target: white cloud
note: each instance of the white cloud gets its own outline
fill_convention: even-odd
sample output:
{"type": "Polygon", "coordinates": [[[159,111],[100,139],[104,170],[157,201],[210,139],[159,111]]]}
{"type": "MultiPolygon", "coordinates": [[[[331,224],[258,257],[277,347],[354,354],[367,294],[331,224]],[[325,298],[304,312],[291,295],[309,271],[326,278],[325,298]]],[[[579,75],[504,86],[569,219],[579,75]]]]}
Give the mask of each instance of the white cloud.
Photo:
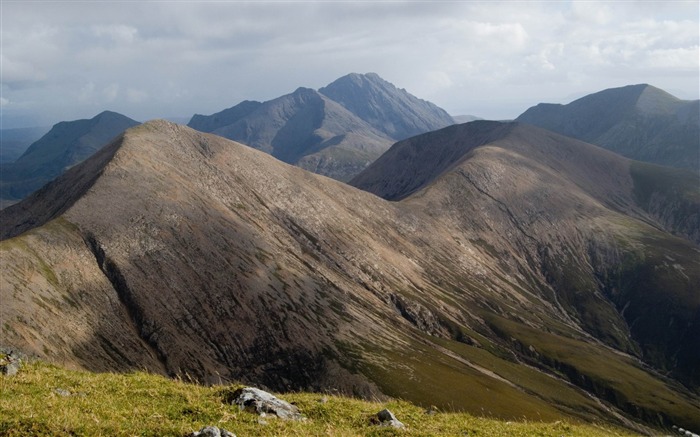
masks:
{"type": "Polygon", "coordinates": [[[0,97],[0,106],[4,107],[10,104],[10,100],[4,97],[0,97]]]}
{"type": "Polygon", "coordinates": [[[537,102],[555,100],[579,91],[591,92],[614,86],[645,82],[664,88],[683,89],[688,97],[698,95],[698,2],[401,2],[148,2],[130,3],[128,9],[120,2],[11,2],[3,5],[2,75],[4,97],[12,101],[12,107],[34,108],[35,113],[55,112],[57,120],[92,116],[97,109],[119,110],[139,119],[215,112],[245,99],[266,100],[303,86],[318,88],[349,72],[376,72],[395,85],[453,111],[499,118],[513,117],[537,102]]]}
{"type": "Polygon", "coordinates": [[[128,102],[133,103],[141,103],[145,101],[148,97],[148,93],[143,91],[131,88],[128,88],[126,94],[128,102]]]}
{"type": "Polygon", "coordinates": [[[91,27],[92,32],[95,37],[101,38],[106,37],[113,42],[119,44],[130,44],[136,42],[138,35],[138,30],[134,27],[127,25],[119,24],[117,25],[95,25],[91,27]]]}
{"type": "Polygon", "coordinates": [[[102,90],[102,94],[105,102],[113,102],[117,97],[119,93],[119,84],[113,83],[108,85],[102,90]]]}

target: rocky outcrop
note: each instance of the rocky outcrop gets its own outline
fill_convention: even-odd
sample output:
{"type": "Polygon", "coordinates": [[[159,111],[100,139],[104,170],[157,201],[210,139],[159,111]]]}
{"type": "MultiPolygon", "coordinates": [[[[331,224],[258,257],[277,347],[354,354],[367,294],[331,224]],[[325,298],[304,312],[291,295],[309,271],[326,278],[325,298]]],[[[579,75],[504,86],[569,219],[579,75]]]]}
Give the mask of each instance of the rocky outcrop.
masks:
{"type": "Polygon", "coordinates": [[[17,374],[22,364],[22,360],[11,352],[7,354],[0,355],[0,374],[7,376],[13,376],[17,374]]]}
{"type": "Polygon", "coordinates": [[[286,402],[265,391],[252,387],[240,388],[224,397],[224,402],[239,406],[240,410],[250,412],[259,415],[272,415],[285,420],[300,420],[302,417],[297,407],[286,402]]]}
{"type": "Polygon", "coordinates": [[[387,409],[383,409],[376,414],[376,419],[380,426],[396,428],[397,429],[401,429],[405,428],[405,425],[397,419],[391,411],[387,409]]]}
{"type": "Polygon", "coordinates": [[[236,437],[236,435],[222,428],[219,428],[215,426],[207,426],[197,431],[192,433],[187,437],[236,437]]]}

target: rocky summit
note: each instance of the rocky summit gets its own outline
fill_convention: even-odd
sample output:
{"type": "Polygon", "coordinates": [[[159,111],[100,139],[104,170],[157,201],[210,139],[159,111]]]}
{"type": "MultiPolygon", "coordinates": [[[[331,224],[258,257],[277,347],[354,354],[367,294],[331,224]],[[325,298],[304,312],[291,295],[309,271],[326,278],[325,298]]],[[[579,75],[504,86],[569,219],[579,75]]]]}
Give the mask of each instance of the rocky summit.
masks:
{"type": "MultiPolygon", "coordinates": [[[[23,352],[71,366],[100,371],[144,370],[211,383],[237,381],[276,390],[334,390],[363,397],[397,396],[423,405],[508,419],[605,421],[641,431],[674,425],[700,430],[700,359],[696,340],[700,337],[700,260],[697,236],[698,180],[687,173],[631,161],[589,144],[524,124],[479,121],[450,127],[399,142],[348,185],[305,171],[241,144],[164,121],[153,121],[132,129],[19,204],[0,211],[2,265],[0,291],[3,342],[23,352]]],[[[307,98],[323,98],[305,91],[307,98]]]]}

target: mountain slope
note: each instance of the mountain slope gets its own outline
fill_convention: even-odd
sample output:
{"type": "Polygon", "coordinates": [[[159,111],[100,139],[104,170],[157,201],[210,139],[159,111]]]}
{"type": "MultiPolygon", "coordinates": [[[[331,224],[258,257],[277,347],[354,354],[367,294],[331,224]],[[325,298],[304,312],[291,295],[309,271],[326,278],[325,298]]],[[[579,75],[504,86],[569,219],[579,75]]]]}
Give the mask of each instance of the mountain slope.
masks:
{"type": "Polygon", "coordinates": [[[13,163],[3,166],[0,184],[0,196],[4,199],[17,200],[25,197],[62,173],[68,168],[80,162],[93,154],[97,150],[126,129],[140,123],[117,113],[106,111],[88,120],[80,120],[58,123],[45,135],[29,146],[27,150],[13,163]]]}
{"type": "Polygon", "coordinates": [[[454,124],[452,117],[446,112],[437,106],[427,101],[419,99],[402,89],[397,88],[374,73],[360,74],[352,73],[338,79],[327,86],[319,89],[320,93],[339,103],[354,114],[391,138],[397,140],[403,139],[454,124]]]}
{"type": "Polygon", "coordinates": [[[681,100],[653,86],[643,84],[605,90],[579,99],[566,105],[552,104],[540,104],[530,108],[518,117],[517,121],[531,124],[601,146],[632,159],[700,172],[700,100],[690,101],[681,100]]]}
{"type": "Polygon", "coordinates": [[[583,329],[615,348],[641,356],[654,365],[674,372],[682,379],[697,386],[700,361],[696,340],[699,333],[698,248],[697,230],[700,226],[700,178],[681,171],[626,161],[607,151],[536,128],[515,123],[473,122],[401,141],[350,183],[388,199],[403,199],[409,203],[420,203],[424,209],[449,218],[448,223],[467,232],[471,229],[487,229],[486,235],[498,234],[507,244],[479,235],[489,246],[527,258],[526,263],[535,268],[559,294],[558,301],[583,329]],[[664,221],[654,209],[677,213],[676,219],[664,221]],[[470,191],[491,205],[464,201],[470,191]],[[606,223],[607,231],[596,230],[596,224],[606,223]],[[667,260],[680,260],[678,271],[667,260]],[[676,300],[676,304],[658,305],[666,299],[676,300]],[[650,269],[657,269],[654,279],[646,276],[650,269]],[[659,203],[650,209],[651,196],[659,203]],[[659,325],[671,321],[670,326],[662,329],[659,325]],[[677,232],[682,238],[672,236],[669,232],[677,232]]]}
{"type": "MultiPolygon", "coordinates": [[[[278,389],[332,389],[363,396],[395,395],[419,403],[504,418],[604,420],[637,429],[640,421],[658,427],[699,427],[700,407],[693,313],[699,307],[697,245],[662,232],[636,199],[628,161],[591,146],[537,129],[476,122],[484,144],[461,156],[402,202],[392,202],[280,162],[249,147],[158,120],[135,128],[24,201],[0,213],[2,269],[0,289],[3,342],[35,354],[84,368],[123,370],[138,368],[210,382],[241,380],[278,389]],[[625,280],[643,271],[641,288],[625,280]],[[662,375],[661,371],[684,382],[689,389],[662,375]]],[[[439,142],[423,149],[440,151],[439,142]]]]}

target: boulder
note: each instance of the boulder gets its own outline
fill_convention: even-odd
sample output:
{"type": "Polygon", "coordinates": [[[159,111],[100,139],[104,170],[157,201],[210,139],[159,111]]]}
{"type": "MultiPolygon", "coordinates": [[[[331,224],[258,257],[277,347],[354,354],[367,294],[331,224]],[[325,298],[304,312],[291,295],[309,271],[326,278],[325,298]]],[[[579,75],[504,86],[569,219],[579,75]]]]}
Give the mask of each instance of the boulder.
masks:
{"type": "Polygon", "coordinates": [[[194,432],[189,435],[189,437],[236,437],[236,435],[224,429],[221,429],[215,426],[208,426],[203,428],[199,430],[201,431],[194,432]]]}
{"type": "Polygon", "coordinates": [[[6,355],[0,359],[0,374],[8,376],[12,376],[18,373],[19,369],[21,365],[21,359],[15,356],[11,352],[6,355]]]}
{"type": "Polygon", "coordinates": [[[238,405],[240,409],[260,415],[273,415],[283,419],[296,420],[300,420],[302,417],[297,407],[283,400],[277,398],[271,394],[262,390],[251,387],[239,388],[224,400],[232,404],[238,405]]]}
{"type": "Polygon", "coordinates": [[[376,416],[379,421],[379,425],[382,426],[391,427],[399,429],[406,427],[402,422],[399,421],[391,411],[387,409],[384,409],[378,412],[376,416]]]}

